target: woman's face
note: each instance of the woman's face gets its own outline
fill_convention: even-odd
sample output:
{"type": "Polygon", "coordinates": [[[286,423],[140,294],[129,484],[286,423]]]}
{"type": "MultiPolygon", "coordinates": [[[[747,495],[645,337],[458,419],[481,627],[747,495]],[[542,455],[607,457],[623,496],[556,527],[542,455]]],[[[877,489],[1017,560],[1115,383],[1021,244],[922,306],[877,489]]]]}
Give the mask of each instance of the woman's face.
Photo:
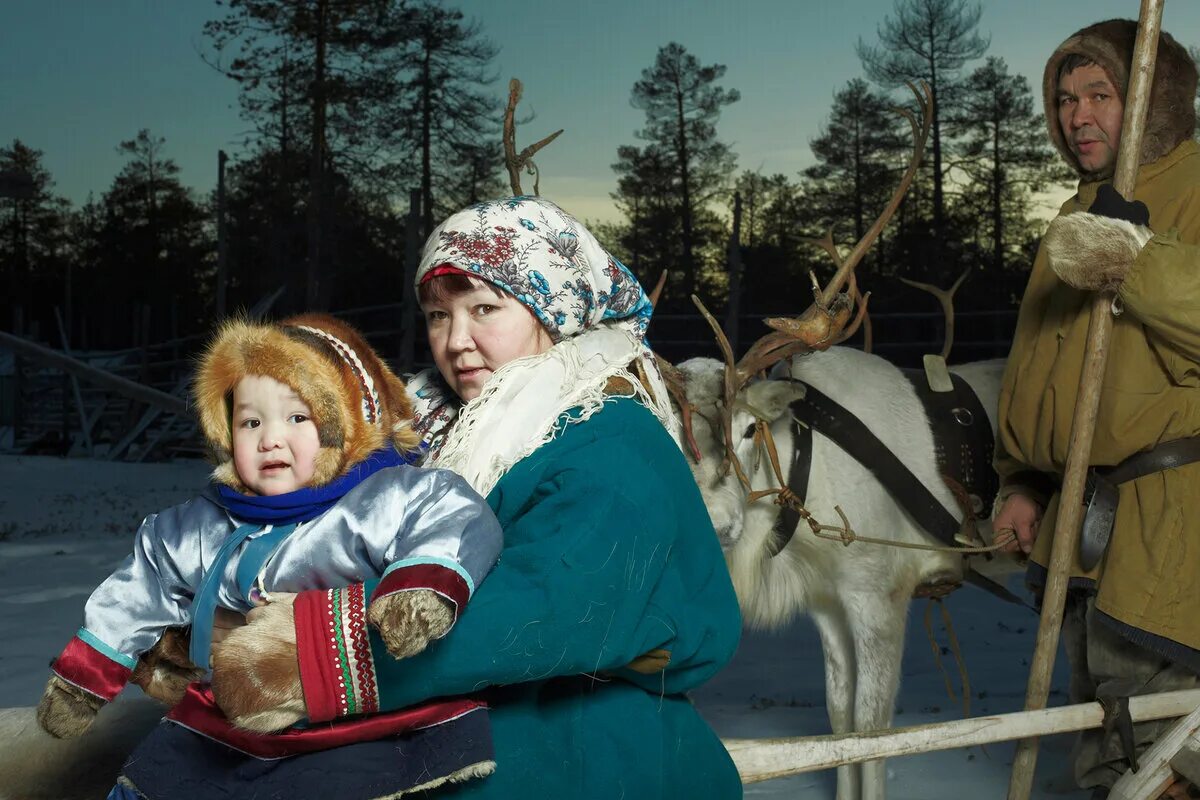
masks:
{"type": "Polygon", "coordinates": [[[427,324],[429,341],[436,367],[448,384],[465,403],[479,396],[484,385],[493,372],[514,359],[546,352],[552,345],[549,334],[524,305],[507,293],[498,294],[487,286],[482,285],[445,299],[431,300],[421,305],[427,324]]]}

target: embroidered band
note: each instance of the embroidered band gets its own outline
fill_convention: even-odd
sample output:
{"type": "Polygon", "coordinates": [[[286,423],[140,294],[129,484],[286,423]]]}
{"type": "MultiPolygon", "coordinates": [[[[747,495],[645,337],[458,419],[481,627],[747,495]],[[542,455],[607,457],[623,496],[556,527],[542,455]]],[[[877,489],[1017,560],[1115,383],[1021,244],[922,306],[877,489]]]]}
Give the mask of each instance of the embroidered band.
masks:
{"type": "Polygon", "coordinates": [[[326,331],[315,327],[300,325],[297,328],[318,336],[330,344],[355,374],[359,381],[363,394],[363,415],[367,422],[374,424],[378,421],[380,402],[373,380],[353,349],[342,340],[326,331]]]}
{"type": "Polygon", "coordinates": [[[299,594],[294,605],[301,681],[311,722],[324,722],[335,718],[379,711],[379,703],[374,664],[367,629],[365,593],[362,583],[340,589],[307,591],[299,594]]]}

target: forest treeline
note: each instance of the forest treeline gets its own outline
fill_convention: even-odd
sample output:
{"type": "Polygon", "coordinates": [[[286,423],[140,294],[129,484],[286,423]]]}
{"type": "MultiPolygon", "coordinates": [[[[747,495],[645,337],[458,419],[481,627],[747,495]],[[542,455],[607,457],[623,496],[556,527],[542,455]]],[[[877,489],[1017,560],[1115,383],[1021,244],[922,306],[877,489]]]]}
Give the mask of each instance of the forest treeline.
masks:
{"type": "MultiPolygon", "coordinates": [[[[169,141],[144,128],[116,145],[126,162],[109,186],[78,208],[57,194],[36,142],[17,139],[0,148],[0,285],[8,298],[0,320],[57,343],[57,311],[74,347],[110,348],[189,335],[207,329],[216,314],[219,281],[227,309],[247,308],[282,288],[274,314],[309,308],[338,309],[400,301],[405,248],[457,207],[509,192],[500,135],[504,91],[493,66],[499,48],[463,13],[436,0],[224,0],[204,27],[202,57],[237,84],[241,112],[252,133],[229,159],[223,192],[200,193],[181,183],[169,141]],[[410,196],[416,192],[419,210],[410,221],[410,196]]],[[[820,132],[810,143],[814,164],[796,176],[738,169],[738,155],[720,133],[720,117],[740,96],[725,80],[725,65],[706,63],[680,43],[664,44],[631,89],[631,103],[644,113],[644,125],[614,152],[616,221],[595,224],[598,234],[648,285],[669,270],[665,308],[689,311],[693,291],[721,310],[728,292],[727,253],[736,195],[741,207],[741,308],[764,313],[787,312],[804,297],[810,270],[827,271],[829,257],[807,240],[832,229],[835,240],[849,246],[873,222],[906,165],[913,147],[907,123],[893,108],[913,101],[905,82],[927,81],[935,99],[935,118],[923,165],[910,193],[859,272],[876,310],[901,307],[907,297],[896,276],[948,285],[967,265],[978,271],[960,295],[963,306],[994,307],[1014,304],[1023,286],[1040,229],[1039,194],[1071,180],[1048,145],[1039,96],[996,55],[980,28],[981,6],[962,0],[896,0],[894,8],[857,47],[864,75],[836,89],[820,132]]]]}

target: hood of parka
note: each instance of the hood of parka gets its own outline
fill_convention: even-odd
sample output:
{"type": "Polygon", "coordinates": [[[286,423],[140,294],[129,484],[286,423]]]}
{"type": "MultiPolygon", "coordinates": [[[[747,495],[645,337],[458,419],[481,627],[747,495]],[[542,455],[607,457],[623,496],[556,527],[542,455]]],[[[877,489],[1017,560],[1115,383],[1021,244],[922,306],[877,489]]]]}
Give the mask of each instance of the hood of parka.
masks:
{"type": "MultiPolygon", "coordinates": [[[[1115,165],[1111,164],[1102,171],[1085,172],[1072,152],[1059,122],[1057,98],[1059,66],[1068,55],[1075,53],[1103,67],[1124,101],[1127,91],[1137,25],[1133,20],[1113,19],[1091,25],[1075,33],[1060,45],[1047,62],[1043,83],[1044,107],[1050,137],[1066,162],[1086,181],[1104,180],[1112,176],[1115,165]]],[[[1139,164],[1152,163],[1192,137],[1196,122],[1194,105],[1197,83],[1197,67],[1186,49],[1167,33],[1162,31],[1159,40],[1150,99],[1139,164]]]]}

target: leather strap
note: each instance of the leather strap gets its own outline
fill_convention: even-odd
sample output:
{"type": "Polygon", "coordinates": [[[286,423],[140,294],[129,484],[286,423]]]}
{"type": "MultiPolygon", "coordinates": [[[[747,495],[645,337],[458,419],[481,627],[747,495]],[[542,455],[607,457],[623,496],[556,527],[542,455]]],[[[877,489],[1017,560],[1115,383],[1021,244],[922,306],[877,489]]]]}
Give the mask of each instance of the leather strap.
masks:
{"type": "Polygon", "coordinates": [[[994,438],[986,410],[970,385],[960,375],[949,373],[953,391],[933,391],[924,369],[902,369],[922,404],[929,420],[934,440],[935,454],[940,474],[947,476],[963,487],[971,496],[975,514],[985,516],[991,509],[999,488],[999,479],[993,467],[994,438]]]}
{"type": "Polygon", "coordinates": [[[1106,478],[1110,483],[1121,484],[1157,472],[1180,467],[1200,461],[1200,437],[1193,437],[1165,442],[1149,450],[1135,454],[1113,467],[1096,467],[1096,472],[1106,478]]]}
{"type": "Polygon", "coordinates": [[[797,421],[804,423],[831,440],[874,475],[897,503],[910,515],[917,524],[946,546],[958,546],[955,537],[961,525],[926,487],[879,439],[862,421],[809,384],[805,384],[805,395],[789,405],[797,421]]]}
{"type": "MultiPolygon", "coordinates": [[[[790,430],[793,445],[792,456],[787,475],[787,487],[796,497],[801,504],[805,502],[812,461],[812,429],[807,425],[800,424],[793,410],[790,416],[790,430]]],[[[794,536],[801,520],[799,513],[789,505],[784,504],[781,508],[772,530],[772,537],[768,545],[770,555],[774,557],[786,547],[794,536]]]]}
{"type": "MultiPolygon", "coordinates": [[[[789,405],[795,423],[802,423],[831,440],[874,475],[893,498],[917,524],[946,546],[959,547],[956,537],[961,525],[894,453],[890,451],[868,427],[852,414],[809,384],[794,378],[779,378],[804,385],[805,395],[789,405]]],[[[992,580],[969,569],[964,569],[964,580],[1007,602],[1029,607],[1026,603],[1006,588],[992,580]]],[[[784,532],[783,544],[790,540],[791,534],[784,532]]],[[[807,487],[807,471],[802,486],[807,487]]],[[[794,481],[789,475],[789,489],[794,481]]]]}

